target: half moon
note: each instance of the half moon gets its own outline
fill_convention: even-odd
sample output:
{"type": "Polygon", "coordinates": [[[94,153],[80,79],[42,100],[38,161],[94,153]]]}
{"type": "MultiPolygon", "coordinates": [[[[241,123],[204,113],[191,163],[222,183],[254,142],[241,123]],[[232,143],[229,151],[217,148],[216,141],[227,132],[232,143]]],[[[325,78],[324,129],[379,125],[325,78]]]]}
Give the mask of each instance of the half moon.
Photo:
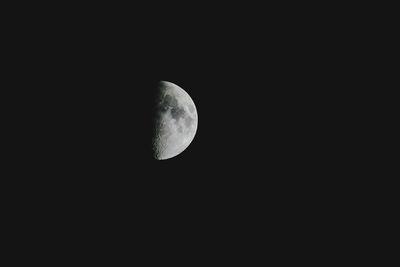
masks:
{"type": "Polygon", "coordinates": [[[187,92],[177,85],[166,81],[161,81],[158,85],[157,92],[156,115],[153,142],[153,155],[158,160],[165,160],[176,156],[185,150],[193,140],[197,130],[198,120],[197,110],[193,101],[187,92]]]}

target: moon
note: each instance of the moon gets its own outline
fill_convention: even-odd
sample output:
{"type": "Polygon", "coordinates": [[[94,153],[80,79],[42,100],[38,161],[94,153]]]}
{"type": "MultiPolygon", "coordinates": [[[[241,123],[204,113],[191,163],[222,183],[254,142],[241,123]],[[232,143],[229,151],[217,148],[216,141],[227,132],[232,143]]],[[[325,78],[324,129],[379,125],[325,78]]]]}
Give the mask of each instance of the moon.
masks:
{"type": "Polygon", "coordinates": [[[192,99],[187,92],[177,85],[166,81],[159,81],[157,91],[156,113],[153,142],[153,154],[155,159],[160,160],[169,159],[176,156],[184,151],[190,144],[194,138],[197,130],[198,120],[197,109],[192,99]]]}

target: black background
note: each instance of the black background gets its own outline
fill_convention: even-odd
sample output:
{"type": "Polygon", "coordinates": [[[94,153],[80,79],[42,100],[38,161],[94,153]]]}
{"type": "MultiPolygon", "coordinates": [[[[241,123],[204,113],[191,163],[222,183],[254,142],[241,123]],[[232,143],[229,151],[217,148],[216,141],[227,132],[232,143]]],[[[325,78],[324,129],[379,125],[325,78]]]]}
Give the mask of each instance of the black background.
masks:
{"type": "Polygon", "coordinates": [[[268,245],[279,248],[287,240],[303,242],[305,233],[324,227],[334,219],[327,212],[338,204],[334,190],[346,184],[341,180],[332,178],[341,174],[335,165],[342,164],[338,147],[341,133],[331,124],[335,95],[339,76],[343,74],[340,43],[332,37],[335,33],[325,11],[304,13],[292,6],[244,9],[232,6],[157,8],[97,8],[92,6],[75,8],[70,12],[55,7],[44,15],[31,16],[33,23],[22,22],[22,39],[16,42],[16,61],[24,70],[24,83],[29,84],[29,91],[20,94],[32,112],[23,112],[27,125],[21,136],[23,156],[28,163],[22,170],[38,178],[21,181],[33,201],[26,210],[34,210],[33,217],[49,216],[53,218],[48,227],[67,225],[71,235],[84,232],[88,239],[127,235],[145,235],[142,247],[148,247],[153,241],[165,246],[176,241],[181,244],[207,244],[212,247],[238,246],[263,240],[264,234],[275,241],[268,245]],[[199,117],[197,134],[189,147],[180,155],[165,161],[154,161],[150,150],[153,86],[159,80],[170,81],[185,89],[195,102],[199,117]],[[100,228],[109,230],[99,234],[100,228]]]}

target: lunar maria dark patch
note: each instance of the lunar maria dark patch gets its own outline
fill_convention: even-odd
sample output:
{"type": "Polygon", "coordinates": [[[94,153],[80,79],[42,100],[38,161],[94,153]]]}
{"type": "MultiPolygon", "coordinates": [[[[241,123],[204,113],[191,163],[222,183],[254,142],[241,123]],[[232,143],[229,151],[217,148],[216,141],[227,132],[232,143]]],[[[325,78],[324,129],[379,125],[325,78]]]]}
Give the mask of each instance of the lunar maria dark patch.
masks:
{"type": "Polygon", "coordinates": [[[175,107],[171,109],[171,117],[178,121],[181,118],[185,116],[185,110],[182,108],[179,107],[175,107]]]}
{"type": "Polygon", "coordinates": [[[184,115],[184,110],[181,109],[178,105],[178,101],[175,96],[170,96],[172,95],[166,94],[162,99],[159,104],[159,110],[164,113],[171,109],[171,114],[173,118],[177,119],[177,117],[181,117],[182,115],[182,111],[184,115]]]}
{"type": "Polygon", "coordinates": [[[166,95],[161,101],[159,105],[159,107],[160,111],[165,112],[171,107],[172,101],[172,97],[170,95],[166,95]]]}
{"type": "Polygon", "coordinates": [[[167,94],[167,96],[166,94],[163,100],[163,106],[171,107],[171,108],[179,106],[178,105],[178,100],[173,96],[167,94]]]}

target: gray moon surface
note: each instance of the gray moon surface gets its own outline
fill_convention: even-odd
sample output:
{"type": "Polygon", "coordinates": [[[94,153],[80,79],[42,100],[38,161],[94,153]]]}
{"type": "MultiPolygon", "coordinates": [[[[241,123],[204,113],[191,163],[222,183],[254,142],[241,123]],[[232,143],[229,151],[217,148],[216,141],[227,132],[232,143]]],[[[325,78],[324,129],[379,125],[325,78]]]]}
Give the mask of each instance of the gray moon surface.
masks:
{"type": "Polygon", "coordinates": [[[192,99],[187,92],[177,85],[166,81],[161,81],[158,85],[157,93],[158,95],[156,107],[155,129],[153,140],[153,146],[154,158],[158,160],[163,160],[172,158],[183,152],[190,144],[194,138],[198,127],[198,117],[196,107],[192,99]]]}

